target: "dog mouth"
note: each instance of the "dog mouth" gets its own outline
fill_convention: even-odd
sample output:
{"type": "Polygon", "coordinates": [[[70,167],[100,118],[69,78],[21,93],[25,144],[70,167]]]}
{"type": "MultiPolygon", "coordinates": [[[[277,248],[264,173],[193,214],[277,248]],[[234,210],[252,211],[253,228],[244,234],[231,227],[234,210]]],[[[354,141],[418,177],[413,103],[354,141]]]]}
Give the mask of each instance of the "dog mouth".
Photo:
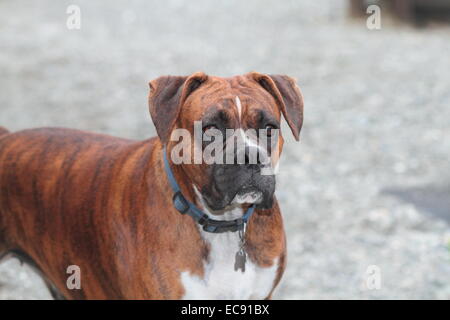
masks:
{"type": "Polygon", "coordinates": [[[263,198],[263,194],[262,191],[255,187],[242,187],[236,194],[231,202],[233,204],[257,204],[261,203],[263,198]]]}
{"type": "Polygon", "coordinates": [[[245,174],[237,175],[232,175],[222,182],[222,176],[215,177],[206,185],[202,187],[201,192],[202,197],[209,208],[216,211],[220,211],[229,208],[246,205],[254,205],[260,209],[267,209],[271,208],[274,200],[275,180],[274,176],[249,177],[244,175],[245,174]]]}

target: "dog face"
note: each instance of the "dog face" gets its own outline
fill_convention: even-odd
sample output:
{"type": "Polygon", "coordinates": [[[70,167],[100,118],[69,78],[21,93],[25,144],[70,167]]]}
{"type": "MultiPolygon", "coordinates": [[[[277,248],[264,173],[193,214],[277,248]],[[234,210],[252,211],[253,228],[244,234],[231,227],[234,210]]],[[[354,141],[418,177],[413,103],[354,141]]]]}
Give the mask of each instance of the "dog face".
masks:
{"type": "Polygon", "coordinates": [[[196,73],[188,77],[164,76],[150,82],[149,106],[151,115],[160,139],[167,147],[168,156],[172,158],[178,154],[184,160],[178,165],[211,210],[220,211],[231,205],[256,203],[257,207],[265,209],[272,207],[275,187],[275,177],[272,170],[277,164],[283,145],[283,140],[280,130],[281,114],[286,119],[296,139],[298,140],[303,118],[303,100],[300,92],[293,79],[280,75],[266,75],[254,72],[245,75],[226,78],[208,76],[202,73],[196,73]],[[182,129],[189,134],[187,139],[185,134],[182,140],[176,138],[177,129],[182,129]]]}

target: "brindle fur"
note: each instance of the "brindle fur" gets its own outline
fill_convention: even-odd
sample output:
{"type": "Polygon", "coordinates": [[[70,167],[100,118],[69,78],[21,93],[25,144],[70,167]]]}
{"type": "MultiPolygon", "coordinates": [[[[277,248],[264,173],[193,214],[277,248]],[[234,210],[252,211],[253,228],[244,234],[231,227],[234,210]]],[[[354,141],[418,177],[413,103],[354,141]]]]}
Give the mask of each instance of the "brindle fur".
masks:
{"type": "MultiPolygon", "coordinates": [[[[20,256],[40,271],[55,298],[80,299],[180,299],[185,292],[180,280],[180,272],[188,271],[201,277],[204,273],[203,262],[208,259],[209,247],[201,238],[198,227],[191,217],[177,213],[171,202],[171,190],[164,172],[162,160],[162,142],[158,138],[136,141],[71,129],[53,128],[34,129],[8,133],[6,129],[0,128],[0,256],[9,252],[20,256]],[[81,290],[69,290],[65,284],[69,275],[65,272],[70,265],[78,265],[81,270],[81,290]]],[[[285,268],[286,247],[282,219],[276,199],[272,208],[267,210],[257,210],[249,222],[246,235],[246,251],[253,262],[262,267],[271,266],[277,257],[280,263],[273,289],[277,285],[285,268]]],[[[174,167],[175,174],[186,197],[195,202],[194,191],[185,170],[174,167]]],[[[176,120],[179,124],[198,117],[199,110],[176,120]]],[[[239,82],[250,81],[247,76],[233,79],[222,79],[222,85],[231,81],[239,82]]],[[[259,95],[276,105],[273,97],[260,90],[259,95]]],[[[260,85],[254,81],[250,84],[255,87],[260,85]]],[[[155,126],[161,128],[154,116],[155,126]]]]}

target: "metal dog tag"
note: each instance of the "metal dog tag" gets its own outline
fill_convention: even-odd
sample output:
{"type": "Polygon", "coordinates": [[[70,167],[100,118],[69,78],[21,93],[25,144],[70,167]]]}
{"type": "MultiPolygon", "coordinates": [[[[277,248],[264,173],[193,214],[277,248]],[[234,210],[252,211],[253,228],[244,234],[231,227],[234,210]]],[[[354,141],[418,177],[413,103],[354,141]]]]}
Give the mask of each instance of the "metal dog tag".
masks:
{"type": "Polygon", "coordinates": [[[246,253],[244,248],[245,242],[245,238],[246,224],[244,221],[243,227],[244,228],[240,229],[238,234],[239,236],[239,249],[235,256],[235,259],[234,270],[237,271],[240,269],[244,274],[245,270],[246,258],[246,253]]]}
{"type": "Polygon", "coordinates": [[[238,271],[240,268],[242,272],[245,272],[246,257],[246,253],[242,250],[240,250],[236,253],[235,258],[234,270],[237,271],[238,271]]]}

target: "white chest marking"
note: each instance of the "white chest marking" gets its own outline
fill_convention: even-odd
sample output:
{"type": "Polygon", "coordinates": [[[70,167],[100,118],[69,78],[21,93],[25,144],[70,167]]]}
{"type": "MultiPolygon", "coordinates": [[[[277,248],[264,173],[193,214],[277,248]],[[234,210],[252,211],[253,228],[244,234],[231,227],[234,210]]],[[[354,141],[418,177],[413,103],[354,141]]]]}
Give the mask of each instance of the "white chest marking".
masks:
{"type": "MultiPolygon", "coordinates": [[[[276,258],[272,267],[264,268],[260,267],[255,264],[247,257],[247,262],[245,268],[245,272],[234,270],[235,256],[239,248],[239,236],[237,232],[229,232],[217,234],[205,232],[201,230],[201,235],[210,245],[209,260],[204,262],[204,277],[201,278],[188,272],[181,272],[181,280],[185,290],[185,294],[184,299],[263,299],[267,297],[273,286],[279,264],[276,258]]],[[[231,220],[242,216],[243,212],[242,208],[235,208],[225,213],[221,216],[214,216],[205,209],[205,213],[217,220],[231,220]]]]}

